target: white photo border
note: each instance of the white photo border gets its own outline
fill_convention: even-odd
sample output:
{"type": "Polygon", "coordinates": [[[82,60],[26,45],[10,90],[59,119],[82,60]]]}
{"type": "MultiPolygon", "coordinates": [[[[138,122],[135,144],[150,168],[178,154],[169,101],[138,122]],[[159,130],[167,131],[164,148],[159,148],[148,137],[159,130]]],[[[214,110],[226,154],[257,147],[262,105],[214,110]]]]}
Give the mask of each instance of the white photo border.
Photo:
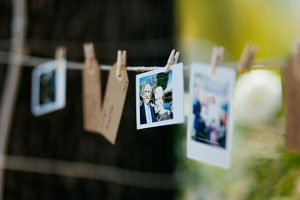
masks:
{"type": "Polygon", "coordinates": [[[151,71],[144,73],[136,75],[136,118],[137,130],[141,129],[161,126],[184,123],[184,94],[183,67],[183,63],[179,63],[174,65],[173,64],[170,68],[170,72],[172,69],[172,90],[173,112],[173,119],[164,120],[162,121],[144,124],[141,124],[140,119],[140,96],[139,92],[140,86],[140,79],[144,77],[153,75],[158,74],[164,72],[164,68],[156,70],[151,71]]]}
{"type": "Polygon", "coordinates": [[[37,66],[37,67],[33,69],[32,76],[32,84],[31,105],[31,109],[32,113],[34,116],[38,116],[51,112],[64,108],[66,103],[66,61],[65,59],[61,61],[51,61],[37,66]],[[49,72],[53,71],[56,70],[55,77],[56,81],[55,86],[55,97],[56,97],[54,102],[50,102],[44,105],[40,105],[40,81],[41,75],[49,72]],[[58,63],[56,62],[60,62],[58,67],[57,68],[58,63]]]}
{"type": "Polygon", "coordinates": [[[202,63],[193,62],[191,66],[190,76],[189,93],[190,98],[189,105],[189,111],[187,131],[187,157],[198,161],[202,161],[211,164],[227,169],[231,168],[230,167],[231,155],[232,144],[233,124],[232,99],[236,74],[235,70],[227,67],[217,67],[214,76],[219,79],[229,82],[228,90],[229,104],[229,117],[227,120],[227,124],[226,131],[227,129],[226,142],[225,149],[218,147],[213,146],[192,140],[192,132],[194,116],[193,115],[194,85],[193,87],[195,74],[204,74],[211,77],[210,65],[202,63]]]}

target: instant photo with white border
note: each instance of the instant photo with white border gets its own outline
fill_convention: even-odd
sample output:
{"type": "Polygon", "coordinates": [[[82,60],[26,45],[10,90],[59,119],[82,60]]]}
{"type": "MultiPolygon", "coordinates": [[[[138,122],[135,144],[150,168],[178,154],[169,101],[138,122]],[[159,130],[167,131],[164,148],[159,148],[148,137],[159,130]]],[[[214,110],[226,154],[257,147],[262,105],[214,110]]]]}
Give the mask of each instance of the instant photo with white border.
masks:
{"type": "Polygon", "coordinates": [[[164,68],[143,73],[136,76],[136,117],[137,129],[141,129],[160,126],[183,123],[184,121],[184,113],[183,109],[184,105],[183,102],[184,95],[183,68],[183,64],[181,63],[170,66],[170,70],[168,73],[164,73],[164,68]]]}
{"type": "Polygon", "coordinates": [[[33,115],[36,116],[42,115],[54,111],[64,108],[66,100],[66,59],[59,61],[52,61],[39,65],[33,69],[32,76],[32,89],[31,108],[33,115]]]}
{"type": "Polygon", "coordinates": [[[234,85],[236,73],[234,69],[223,67],[217,67],[213,75],[209,64],[197,63],[193,62],[191,66],[190,76],[189,93],[190,98],[187,137],[187,156],[192,159],[209,163],[226,169],[230,168],[231,153],[232,145],[233,120],[232,111],[232,101],[234,85]]]}

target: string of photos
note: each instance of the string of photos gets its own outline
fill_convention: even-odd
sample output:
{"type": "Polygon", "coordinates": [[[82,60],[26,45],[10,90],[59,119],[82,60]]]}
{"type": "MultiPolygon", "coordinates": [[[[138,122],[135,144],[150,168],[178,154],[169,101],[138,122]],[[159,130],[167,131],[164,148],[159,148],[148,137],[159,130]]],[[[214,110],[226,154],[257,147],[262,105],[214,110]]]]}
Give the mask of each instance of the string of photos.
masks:
{"type": "MultiPolygon", "coordinates": [[[[127,67],[126,60],[127,56],[126,51],[118,51],[117,60],[109,69],[109,73],[104,98],[102,98],[101,73],[92,42],[83,45],[85,61],[82,68],[83,100],[83,115],[84,131],[100,134],[113,144],[115,144],[126,98],[129,82],[127,71],[147,71],[136,75],[136,129],[142,129],[167,125],[184,123],[184,68],[183,63],[178,63],[179,53],[172,50],[166,65],[162,67],[127,67]]],[[[237,71],[241,73],[249,71],[258,49],[256,44],[247,43],[238,62],[236,69],[222,66],[224,47],[213,47],[210,64],[194,62],[190,66],[189,85],[189,103],[187,125],[187,156],[192,159],[210,163],[220,167],[226,168],[230,167],[233,131],[232,106],[233,93],[237,71]]],[[[56,51],[55,60],[38,65],[32,72],[32,115],[39,116],[63,108],[66,103],[66,74],[67,64],[65,47],[58,47],[56,51]]],[[[300,152],[299,122],[300,118],[300,108],[298,103],[300,99],[300,91],[297,87],[300,83],[300,42],[297,41],[292,56],[288,59],[283,74],[287,107],[286,115],[287,123],[287,145],[290,150],[300,152]]]]}

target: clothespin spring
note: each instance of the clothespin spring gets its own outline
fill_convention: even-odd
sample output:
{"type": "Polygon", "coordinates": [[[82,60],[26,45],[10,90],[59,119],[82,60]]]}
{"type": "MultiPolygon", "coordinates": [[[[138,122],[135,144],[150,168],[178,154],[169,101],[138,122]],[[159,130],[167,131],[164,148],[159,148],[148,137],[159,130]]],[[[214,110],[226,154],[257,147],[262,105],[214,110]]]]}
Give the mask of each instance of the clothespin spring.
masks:
{"type": "Polygon", "coordinates": [[[117,60],[117,64],[116,75],[118,80],[122,80],[122,72],[123,68],[126,68],[127,53],[124,49],[123,51],[119,50],[118,49],[117,60]]]}
{"type": "Polygon", "coordinates": [[[216,70],[216,67],[220,65],[221,65],[222,61],[223,61],[224,53],[224,49],[221,45],[220,47],[213,47],[213,49],[211,57],[211,74],[214,75],[216,70]]]}
{"type": "MultiPolygon", "coordinates": [[[[84,46],[84,52],[85,60],[88,61],[95,60],[95,52],[93,43],[85,43],[84,46]]],[[[89,74],[93,74],[95,70],[94,66],[95,68],[95,66],[91,64],[86,65],[88,66],[88,70],[89,74]]]]}
{"type": "Polygon", "coordinates": [[[56,48],[55,55],[56,70],[60,70],[59,69],[62,65],[63,60],[65,59],[66,53],[66,48],[62,46],[59,46],[56,48]]]}

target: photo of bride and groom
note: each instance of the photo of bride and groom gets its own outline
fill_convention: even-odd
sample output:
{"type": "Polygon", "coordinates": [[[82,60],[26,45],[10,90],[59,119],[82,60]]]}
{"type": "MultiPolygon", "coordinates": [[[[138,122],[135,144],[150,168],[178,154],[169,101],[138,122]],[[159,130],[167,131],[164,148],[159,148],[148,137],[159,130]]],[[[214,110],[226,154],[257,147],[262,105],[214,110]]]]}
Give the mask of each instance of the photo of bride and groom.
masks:
{"type": "Polygon", "coordinates": [[[172,101],[168,102],[165,102],[165,93],[161,85],[157,87],[152,91],[152,86],[148,83],[147,83],[144,88],[143,96],[140,96],[140,123],[143,124],[156,122],[164,120],[172,119],[173,118],[172,107],[172,101]],[[152,93],[154,94],[154,100],[152,97],[152,93]]]}
{"type": "Polygon", "coordinates": [[[183,103],[183,67],[182,63],[175,64],[177,65],[172,65],[170,71],[166,72],[164,68],[143,73],[136,75],[136,117],[137,129],[149,128],[167,125],[183,123],[184,122],[183,103]]]}
{"type": "Polygon", "coordinates": [[[144,77],[140,79],[140,123],[143,124],[158,122],[165,120],[173,119],[172,96],[172,90],[171,86],[172,78],[172,70],[168,73],[160,73],[149,76],[144,77]]]}

